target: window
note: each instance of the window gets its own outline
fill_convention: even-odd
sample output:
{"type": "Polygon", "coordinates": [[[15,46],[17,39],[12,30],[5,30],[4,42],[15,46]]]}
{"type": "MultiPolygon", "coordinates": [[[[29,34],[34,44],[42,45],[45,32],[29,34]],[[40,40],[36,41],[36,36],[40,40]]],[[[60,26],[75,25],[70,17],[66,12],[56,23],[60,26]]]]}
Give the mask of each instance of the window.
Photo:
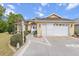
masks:
{"type": "Polygon", "coordinates": [[[55,25],[58,26],[58,24],[55,25]]]}
{"type": "Polygon", "coordinates": [[[53,24],[54,26],[58,26],[58,24],[53,24]]]}
{"type": "Polygon", "coordinates": [[[64,24],[61,25],[64,26],[64,24]]]}
{"type": "Polygon", "coordinates": [[[62,24],[59,24],[60,27],[62,24]]]}

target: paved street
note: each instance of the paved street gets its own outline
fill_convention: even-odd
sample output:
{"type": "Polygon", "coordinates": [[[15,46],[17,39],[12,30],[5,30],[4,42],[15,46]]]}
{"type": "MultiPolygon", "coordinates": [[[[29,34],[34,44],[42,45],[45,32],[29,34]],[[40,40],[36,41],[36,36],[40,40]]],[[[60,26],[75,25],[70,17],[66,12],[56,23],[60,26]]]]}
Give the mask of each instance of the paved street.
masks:
{"type": "Polygon", "coordinates": [[[34,40],[34,38],[31,37],[30,39],[30,44],[29,44],[29,47],[27,49],[25,49],[24,53],[22,55],[24,56],[79,56],[79,40],[73,39],[68,37],[47,37],[47,39],[45,38],[45,41],[37,41],[37,40],[34,40]],[[32,38],[32,39],[31,38],[32,38]],[[46,41],[46,42],[45,42],[46,41]]]}

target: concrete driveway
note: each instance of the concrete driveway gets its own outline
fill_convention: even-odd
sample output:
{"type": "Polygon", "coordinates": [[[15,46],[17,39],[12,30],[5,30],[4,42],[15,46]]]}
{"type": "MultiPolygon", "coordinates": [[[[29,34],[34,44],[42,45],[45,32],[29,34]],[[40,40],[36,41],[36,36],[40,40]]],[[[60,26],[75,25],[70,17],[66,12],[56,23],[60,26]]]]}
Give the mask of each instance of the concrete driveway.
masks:
{"type": "Polygon", "coordinates": [[[26,56],[79,56],[79,40],[73,39],[69,37],[51,37],[43,38],[43,42],[42,40],[37,40],[36,38],[32,37],[30,37],[30,43],[28,48],[21,52],[25,52],[21,55],[26,56]]]}

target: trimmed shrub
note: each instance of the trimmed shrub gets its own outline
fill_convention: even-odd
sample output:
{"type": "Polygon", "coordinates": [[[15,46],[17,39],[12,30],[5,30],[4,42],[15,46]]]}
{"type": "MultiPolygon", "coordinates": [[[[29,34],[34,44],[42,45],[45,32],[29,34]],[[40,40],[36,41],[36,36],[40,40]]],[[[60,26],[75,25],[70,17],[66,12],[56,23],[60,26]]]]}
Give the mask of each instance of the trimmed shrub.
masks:
{"type": "Polygon", "coordinates": [[[14,35],[10,38],[10,44],[15,47],[17,47],[17,43],[21,44],[19,45],[22,46],[23,42],[21,34],[16,34],[14,35]]]}
{"type": "Polygon", "coordinates": [[[26,36],[30,33],[32,32],[30,31],[24,31],[24,42],[26,42],[26,36]]]}

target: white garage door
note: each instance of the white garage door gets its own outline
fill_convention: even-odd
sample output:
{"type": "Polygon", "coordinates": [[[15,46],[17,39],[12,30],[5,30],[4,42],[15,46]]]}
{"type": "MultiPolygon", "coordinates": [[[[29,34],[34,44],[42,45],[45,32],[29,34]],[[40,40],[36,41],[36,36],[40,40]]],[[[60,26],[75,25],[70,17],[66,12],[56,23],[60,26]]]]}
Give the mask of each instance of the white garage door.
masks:
{"type": "Polygon", "coordinates": [[[56,24],[56,25],[52,23],[47,23],[49,24],[43,24],[41,25],[42,29],[42,36],[68,36],[68,26],[66,25],[61,25],[61,26],[58,24],[56,24]]]}

